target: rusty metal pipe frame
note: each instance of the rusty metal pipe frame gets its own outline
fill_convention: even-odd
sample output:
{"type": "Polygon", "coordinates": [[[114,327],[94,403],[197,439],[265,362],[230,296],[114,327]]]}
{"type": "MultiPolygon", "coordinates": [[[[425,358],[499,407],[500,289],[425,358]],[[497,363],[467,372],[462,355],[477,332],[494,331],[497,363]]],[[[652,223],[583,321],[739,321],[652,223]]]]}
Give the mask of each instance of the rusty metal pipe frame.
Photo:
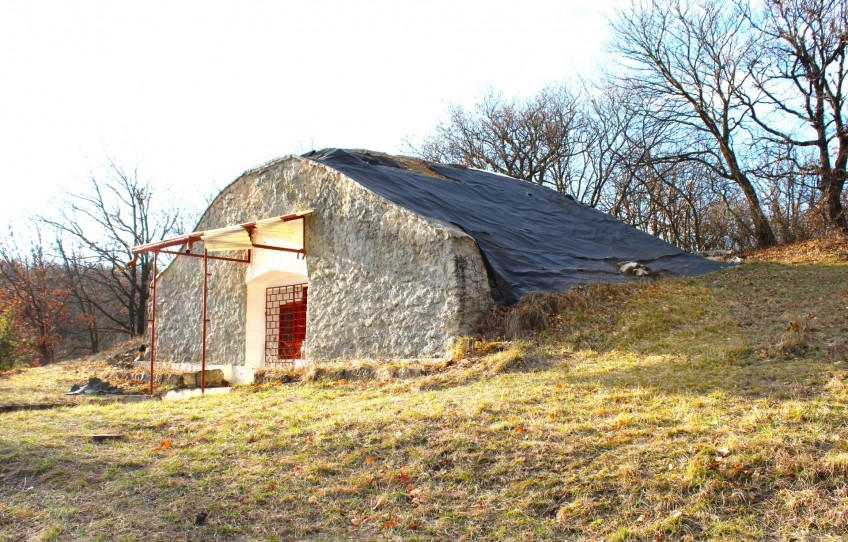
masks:
{"type": "Polygon", "coordinates": [[[208,268],[208,252],[204,247],[204,278],[203,301],[203,315],[202,348],[201,371],[201,393],[205,395],[205,382],[206,360],[207,326],[208,320],[207,314],[208,300],[208,279],[209,275],[208,268]]]}
{"type": "Polygon", "coordinates": [[[270,245],[258,244],[254,243],[251,245],[255,248],[263,249],[280,251],[294,253],[305,256],[305,249],[294,249],[270,245]]]}
{"type": "Polygon", "coordinates": [[[188,244],[190,247],[193,243],[201,240],[200,236],[196,235],[185,235],[169,240],[150,243],[132,248],[132,260],[125,265],[128,267],[136,266],[139,255],[144,252],[152,252],[156,253],[161,252],[172,253],[161,249],[163,249],[168,247],[188,244]]]}
{"type": "MultiPolygon", "coordinates": [[[[198,241],[203,241],[197,236],[185,236],[177,240],[173,240],[167,244],[151,244],[133,251],[133,260],[126,265],[132,266],[136,264],[139,254],[143,252],[154,252],[153,303],[150,321],[151,327],[151,350],[149,395],[154,395],[155,334],[157,290],[157,274],[158,256],[160,252],[166,254],[204,258],[204,264],[203,315],[201,374],[201,393],[205,395],[206,350],[208,317],[208,278],[210,274],[208,270],[208,260],[228,261],[240,263],[251,263],[251,251],[247,250],[247,258],[243,259],[218,256],[210,256],[205,248],[203,255],[171,250],[164,250],[165,247],[174,246],[178,244],[192,244],[198,241]]],[[[295,253],[300,257],[305,258],[306,254],[305,246],[306,240],[306,223],[305,216],[289,215],[281,218],[282,221],[302,220],[303,249],[292,249],[270,245],[252,244],[255,248],[295,253]]],[[[246,230],[251,231],[255,228],[255,223],[242,225],[246,230]]]]}
{"type": "MultiPolygon", "coordinates": [[[[175,246],[186,245],[192,246],[195,242],[202,241],[202,231],[189,234],[181,235],[171,239],[152,242],[137,246],[132,249],[133,259],[127,263],[127,268],[137,264],[138,255],[143,252],[166,252],[162,249],[175,246]]],[[[297,220],[302,220],[302,226],[305,232],[306,215],[295,213],[278,217],[281,221],[286,222],[297,220]]],[[[256,228],[256,222],[240,224],[240,226],[246,230],[251,231],[256,228]]],[[[214,259],[224,259],[219,257],[211,257],[214,259]]],[[[274,247],[274,249],[279,249],[279,247],[274,247]]]]}
{"type": "Polygon", "coordinates": [[[149,393],[152,397],[154,393],[154,372],[155,350],[155,334],[156,312],[156,304],[158,287],[157,286],[157,278],[158,252],[154,252],[153,279],[152,311],[150,320],[151,328],[151,346],[150,369],[150,374],[149,393]]]}
{"type": "MultiPolygon", "coordinates": [[[[137,264],[139,254],[145,252],[158,252],[176,255],[185,255],[195,257],[204,257],[199,254],[194,254],[190,252],[192,245],[197,242],[202,242],[202,236],[196,233],[179,236],[169,240],[153,242],[134,247],[132,251],[133,257],[131,261],[127,263],[127,267],[131,267],[137,264]],[[189,251],[172,251],[163,249],[183,245],[188,245],[189,251]]],[[[306,235],[306,215],[291,214],[279,217],[281,221],[286,222],[301,220],[304,248],[306,235]]],[[[253,244],[254,248],[259,248],[297,253],[305,258],[305,249],[291,249],[269,245],[261,245],[253,244]]],[[[207,256],[211,259],[244,263],[250,263],[250,255],[248,251],[248,259],[229,258],[218,256],[207,256]]],[[[241,224],[240,226],[250,233],[257,227],[255,222],[241,224]]]]}
{"type": "MultiPolygon", "coordinates": [[[[234,258],[219,256],[207,255],[206,257],[211,260],[215,260],[228,261],[240,263],[250,263],[250,256],[248,250],[248,257],[243,259],[238,258],[234,258]]],[[[184,256],[194,257],[199,258],[204,258],[204,254],[196,254],[188,252],[184,252],[167,250],[160,250],[159,252],[166,254],[184,256]]]]}

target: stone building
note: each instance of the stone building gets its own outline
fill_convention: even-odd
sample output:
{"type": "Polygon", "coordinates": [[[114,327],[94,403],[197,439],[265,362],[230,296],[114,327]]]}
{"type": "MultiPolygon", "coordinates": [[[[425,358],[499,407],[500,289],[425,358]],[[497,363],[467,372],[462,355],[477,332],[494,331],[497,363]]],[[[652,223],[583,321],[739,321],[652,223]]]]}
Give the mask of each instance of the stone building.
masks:
{"type": "Polygon", "coordinates": [[[204,357],[207,367],[222,367],[232,381],[251,380],[254,369],[305,360],[360,358],[385,359],[442,357],[450,354],[456,338],[469,334],[493,304],[511,304],[530,291],[562,290],[579,283],[637,280],[633,275],[620,273],[621,262],[634,261],[650,268],[652,274],[690,275],[715,270],[717,265],[687,253],[553,191],[498,174],[363,151],[330,149],[301,156],[287,156],[246,172],[217,195],[191,234],[135,248],[136,252],[180,253],[156,279],[155,347],[156,363],[197,364],[204,357]]]}

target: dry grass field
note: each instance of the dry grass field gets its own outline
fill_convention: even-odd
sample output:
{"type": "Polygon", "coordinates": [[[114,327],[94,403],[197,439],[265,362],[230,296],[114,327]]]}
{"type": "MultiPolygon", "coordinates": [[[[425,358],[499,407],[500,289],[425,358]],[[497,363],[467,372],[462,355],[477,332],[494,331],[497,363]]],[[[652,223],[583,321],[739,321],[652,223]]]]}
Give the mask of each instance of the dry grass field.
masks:
{"type": "MultiPolygon", "coordinates": [[[[115,403],[89,399],[65,408],[0,413],[0,540],[270,540],[846,540],[848,534],[848,245],[844,240],[803,244],[755,255],[743,265],[699,278],[579,289],[552,299],[534,298],[501,319],[515,338],[506,343],[468,342],[460,359],[429,368],[419,378],[357,381],[331,379],[237,387],[232,394],[173,402],[115,403]],[[91,433],[121,433],[121,439],[93,443],[91,433]],[[535,322],[540,331],[526,332],[521,322],[535,322]]],[[[60,401],[69,384],[106,368],[102,361],[91,359],[6,374],[0,377],[0,405],[60,401]]]]}

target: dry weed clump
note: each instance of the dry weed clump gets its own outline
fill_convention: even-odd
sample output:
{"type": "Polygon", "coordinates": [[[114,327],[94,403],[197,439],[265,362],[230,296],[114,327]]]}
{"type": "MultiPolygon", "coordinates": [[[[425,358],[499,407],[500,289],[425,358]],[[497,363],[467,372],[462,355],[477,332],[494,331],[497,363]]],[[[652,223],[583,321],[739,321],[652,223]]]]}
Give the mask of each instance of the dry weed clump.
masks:
{"type": "Polygon", "coordinates": [[[784,355],[801,355],[808,349],[808,333],[810,328],[809,323],[804,323],[793,321],[788,324],[782,335],[777,349],[784,355]]]}
{"type": "Polygon", "coordinates": [[[517,342],[506,349],[487,356],[486,365],[495,373],[501,373],[529,368],[532,362],[527,356],[526,348],[519,342],[517,342]]]}
{"type": "Polygon", "coordinates": [[[489,340],[477,337],[461,337],[456,342],[454,346],[454,350],[450,360],[455,362],[460,360],[488,356],[503,351],[509,347],[508,342],[493,340],[489,340]]]}
{"type": "Polygon", "coordinates": [[[590,284],[576,286],[564,292],[541,293],[537,292],[529,293],[517,303],[509,307],[499,307],[493,310],[482,326],[481,335],[488,337],[501,337],[507,340],[513,340],[526,337],[550,329],[561,316],[567,314],[581,314],[600,309],[618,300],[623,289],[623,285],[609,284],[590,284]]]}

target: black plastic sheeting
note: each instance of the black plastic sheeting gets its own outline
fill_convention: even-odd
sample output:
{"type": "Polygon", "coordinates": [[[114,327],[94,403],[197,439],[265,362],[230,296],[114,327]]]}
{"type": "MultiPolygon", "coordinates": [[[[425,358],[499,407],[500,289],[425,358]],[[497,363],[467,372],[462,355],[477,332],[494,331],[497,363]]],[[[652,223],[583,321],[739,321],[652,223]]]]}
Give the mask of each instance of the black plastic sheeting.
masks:
{"type": "Polygon", "coordinates": [[[332,167],[384,198],[422,215],[442,220],[458,226],[475,240],[486,262],[494,300],[501,304],[511,304],[527,293],[537,291],[563,291],[576,284],[647,280],[619,272],[620,263],[636,261],[648,267],[652,275],[690,276],[714,271],[726,265],[693,255],[592,208],[581,205],[572,198],[543,187],[502,175],[463,167],[422,162],[443,178],[416,173],[388,157],[338,149],[326,149],[305,154],[304,157],[332,167]]]}

